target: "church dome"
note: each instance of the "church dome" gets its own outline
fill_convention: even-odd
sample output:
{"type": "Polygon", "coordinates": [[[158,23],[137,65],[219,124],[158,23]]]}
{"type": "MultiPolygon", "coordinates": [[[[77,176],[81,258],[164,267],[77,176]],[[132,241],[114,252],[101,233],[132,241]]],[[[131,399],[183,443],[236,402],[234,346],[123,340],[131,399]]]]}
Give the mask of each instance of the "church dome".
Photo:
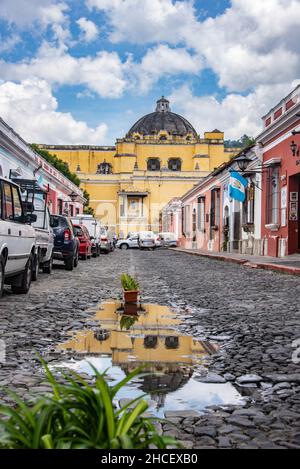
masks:
{"type": "Polygon", "coordinates": [[[193,138],[197,138],[197,133],[193,126],[184,118],[176,113],[171,112],[169,101],[163,97],[157,102],[156,111],[143,117],[135,123],[129,131],[126,137],[131,137],[135,134],[145,135],[149,136],[154,135],[158,135],[161,131],[165,131],[171,135],[186,137],[190,134],[193,138]]]}

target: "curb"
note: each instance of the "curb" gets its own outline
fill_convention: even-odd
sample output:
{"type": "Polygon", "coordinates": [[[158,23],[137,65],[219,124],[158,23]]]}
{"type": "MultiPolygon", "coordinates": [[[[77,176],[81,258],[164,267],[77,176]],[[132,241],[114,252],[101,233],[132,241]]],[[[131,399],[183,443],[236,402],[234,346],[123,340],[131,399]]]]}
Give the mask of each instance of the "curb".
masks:
{"type": "Polygon", "coordinates": [[[214,254],[195,252],[190,250],[186,250],[177,248],[173,252],[179,252],[200,257],[210,258],[209,259],[222,261],[239,265],[255,269],[268,270],[290,275],[300,276],[300,268],[280,265],[269,263],[255,263],[248,260],[230,257],[226,257],[218,254],[214,254]]]}

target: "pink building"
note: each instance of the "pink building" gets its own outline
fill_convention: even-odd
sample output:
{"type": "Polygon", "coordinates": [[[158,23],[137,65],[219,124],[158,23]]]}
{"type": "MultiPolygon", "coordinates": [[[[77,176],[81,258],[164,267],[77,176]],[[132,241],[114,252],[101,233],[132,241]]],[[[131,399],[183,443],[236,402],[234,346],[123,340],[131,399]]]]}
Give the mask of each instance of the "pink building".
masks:
{"type": "Polygon", "coordinates": [[[300,210],[299,206],[300,198],[300,86],[298,86],[286,97],[263,117],[264,130],[257,138],[263,157],[263,182],[262,187],[263,191],[262,210],[262,234],[265,255],[282,257],[300,252],[300,210]]]}

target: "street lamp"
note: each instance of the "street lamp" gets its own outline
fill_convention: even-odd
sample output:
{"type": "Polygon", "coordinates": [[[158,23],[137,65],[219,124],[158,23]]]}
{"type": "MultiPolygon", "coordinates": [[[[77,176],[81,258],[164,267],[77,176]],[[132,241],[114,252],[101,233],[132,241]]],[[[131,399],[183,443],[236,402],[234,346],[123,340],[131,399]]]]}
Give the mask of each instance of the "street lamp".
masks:
{"type": "Polygon", "coordinates": [[[245,172],[247,169],[249,165],[249,164],[253,161],[244,154],[246,153],[242,153],[239,157],[235,159],[235,161],[238,165],[239,169],[241,172],[245,172]]]}
{"type": "Polygon", "coordinates": [[[294,157],[297,156],[299,156],[299,147],[293,140],[290,145],[291,150],[294,157]]]}
{"type": "Polygon", "coordinates": [[[69,198],[70,197],[72,202],[75,202],[77,200],[78,194],[73,191],[71,192],[73,193],[69,194],[69,198]]]}

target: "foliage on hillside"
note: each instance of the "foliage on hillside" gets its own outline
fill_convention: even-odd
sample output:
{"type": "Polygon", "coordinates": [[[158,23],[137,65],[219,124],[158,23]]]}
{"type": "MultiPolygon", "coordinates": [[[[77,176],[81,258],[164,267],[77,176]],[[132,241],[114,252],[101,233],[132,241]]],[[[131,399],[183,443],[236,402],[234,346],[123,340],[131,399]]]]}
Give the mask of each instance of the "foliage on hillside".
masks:
{"type": "Polygon", "coordinates": [[[225,146],[225,148],[232,148],[232,147],[236,148],[240,148],[242,149],[247,147],[255,143],[255,138],[249,136],[245,134],[238,140],[225,140],[224,144],[225,146]]]}

